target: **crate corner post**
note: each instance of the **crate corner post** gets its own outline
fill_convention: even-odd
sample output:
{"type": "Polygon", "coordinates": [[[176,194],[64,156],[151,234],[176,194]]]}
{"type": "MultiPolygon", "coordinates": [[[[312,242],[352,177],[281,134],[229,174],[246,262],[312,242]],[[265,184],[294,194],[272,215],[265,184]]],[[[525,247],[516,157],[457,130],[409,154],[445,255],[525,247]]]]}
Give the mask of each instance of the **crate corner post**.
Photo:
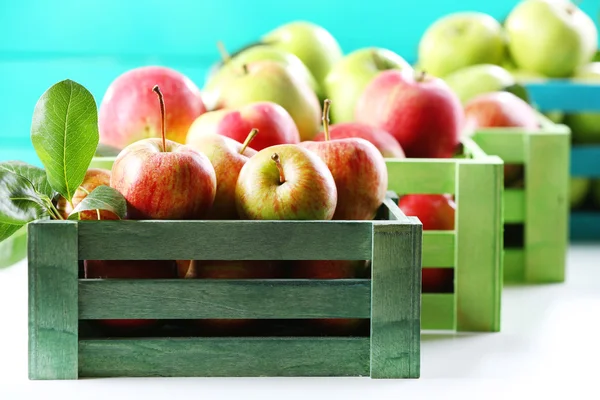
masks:
{"type": "Polygon", "coordinates": [[[371,362],[370,369],[371,379],[420,378],[420,330],[422,225],[417,219],[407,218],[405,224],[391,224],[383,221],[373,224],[373,251],[371,307],[371,362]]]}
{"type": "Polygon", "coordinates": [[[28,238],[29,344],[29,380],[69,380],[78,378],[78,224],[74,221],[43,221],[31,223],[28,228],[28,238]]]}

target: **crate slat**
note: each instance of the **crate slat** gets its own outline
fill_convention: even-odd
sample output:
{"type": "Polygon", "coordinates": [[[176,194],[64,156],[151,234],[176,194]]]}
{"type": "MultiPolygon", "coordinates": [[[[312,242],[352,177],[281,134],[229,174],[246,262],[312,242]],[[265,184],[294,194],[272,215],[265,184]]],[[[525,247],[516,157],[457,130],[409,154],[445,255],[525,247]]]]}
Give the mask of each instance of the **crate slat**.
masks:
{"type": "Polygon", "coordinates": [[[111,279],[107,280],[79,280],[79,319],[118,319],[122,318],[157,319],[191,319],[214,318],[248,319],[325,318],[370,318],[371,281],[366,279],[330,280],[218,280],[124,280],[111,279]]]}
{"type": "Polygon", "coordinates": [[[456,231],[423,231],[423,248],[422,261],[424,267],[444,267],[453,268],[455,265],[455,253],[456,231]]]}
{"type": "Polygon", "coordinates": [[[455,194],[455,168],[456,160],[452,159],[386,159],[386,163],[388,172],[388,189],[401,195],[406,194],[455,194]],[[430,179],[433,175],[437,179],[430,179]]]}
{"type": "Polygon", "coordinates": [[[504,192],[504,223],[523,223],[525,220],[525,193],[523,189],[506,189],[504,192]]]}
{"type": "Polygon", "coordinates": [[[308,376],[369,376],[369,338],[280,338],[270,337],[268,338],[181,338],[105,340],[83,340],[79,342],[79,376],[84,377],[176,377],[181,376],[192,377],[196,376],[207,377],[308,376]]]}
{"type": "Polygon", "coordinates": [[[370,259],[372,248],[372,221],[201,221],[122,221],[80,221],[79,226],[79,259],[110,260],[163,260],[180,259],[215,260],[352,260],[370,259]]]}
{"type": "Polygon", "coordinates": [[[523,266],[525,265],[525,250],[516,248],[509,248],[504,250],[504,282],[522,282],[524,278],[524,270],[523,266]]]}
{"type": "Polygon", "coordinates": [[[455,315],[456,307],[456,295],[453,293],[422,293],[422,300],[421,328],[424,330],[454,330],[457,328],[455,315]]]}
{"type": "Polygon", "coordinates": [[[42,222],[31,223],[28,227],[29,323],[29,378],[39,380],[77,379],[78,341],[77,281],[78,275],[77,246],[77,222],[65,221],[60,223],[42,222]]]}
{"type": "Polygon", "coordinates": [[[475,138],[477,143],[487,154],[499,156],[505,163],[509,164],[513,163],[518,164],[524,163],[526,158],[526,142],[527,134],[512,128],[495,128],[491,129],[481,129],[476,133],[475,138]],[[508,134],[511,137],[507,138],[508,134]]]}
{"type": "Polygon", "coordinates": [[[600,178],[600,144],[594,145],[575,145],[571,147],[570,166],[571,176],[578,177],[600,178]]]}
{"type": "Polygon", "coordinates": [[[574,240],[598,240],[600,237],[600,211],[573,211],[570,216],[570,237],[574,240]]]}

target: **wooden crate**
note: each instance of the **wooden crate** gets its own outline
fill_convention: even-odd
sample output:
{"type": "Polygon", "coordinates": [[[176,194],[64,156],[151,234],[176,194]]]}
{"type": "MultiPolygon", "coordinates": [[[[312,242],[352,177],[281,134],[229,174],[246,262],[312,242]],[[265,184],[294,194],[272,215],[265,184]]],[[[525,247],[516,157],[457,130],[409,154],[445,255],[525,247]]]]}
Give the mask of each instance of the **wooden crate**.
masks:
{"type": "MultiPolygon", "coordinates": [[[[566,126],[554,124],[540,115],[540,119],[543,127],[540,131],[528,132],[515,128],[497,128],[480,130],[474,136],[474,140],[489,154],[499,155],[507,164],[523,164],[525,169],[524,188],[507,188],[504,192],[504,217],[505,231],[509,232],[509,226],[521,227],[522,240],[518,247],[505,247],[504,256],[504,282],[528,282],[532,283],[563,282],[565,278],[566,255],[568,244],[567,226],[569,209],[568,199],[570,131],[566,126]]],[[[505,244],[510,238],[506,236],[505,244]]]]}
{"type": "Polygon", "coordinates": [[[238,376],[369,376],[373,378],[418,378],[420,373],[420,304],[422,225],[417,219],[405,217],[392,199],[387,198],[376,221],[45,221],[29,224],[29,379],[75,379],[83,377],[162,376],[193,377],[238,376]],[[79,260],[168,260],[181,259],[214,260],[371,260],[371,279],[333,280],[282,279],[272,280],[173,279],[169,280],[83,280],[78,278],[79,260]],[[152,337],[83,339],[79,334],[83,319],[165,319],[293,319],[316,318],[370,318],[370,336],[364,337],[152,337]]]}
{"type": "Polygon", "coordinates": [[[503,163],[499,157],[486,155],[472,140],[464,139],[464,157],[449,159],[387,159],[389,189],[399,194],[454,194],[457,205],[455,231],[423,231],[423,267],[454,268],[454,293],[422,293],[422,329],[470,331],[499,331],[502,284],[502,217],[503,163]]]}
{"type": "MultiPolygon", "coordinates": [[[[560,111],[568,113],[587,112],[596,112],[600,114],[600,83],[596,84],[576,82],[565,80],[550,80],[543,82],[530,82],[527,86],[536,104],[541,111],[560,111]]],[[[590,178],[600,180],[600,144],[573,144],[571,148],[570,165],[570,172],[572,177],[590,178]]],[[[572,240],[600,240],[600,210],[571,210],[569,224],[569,235],[572,240]]]]}

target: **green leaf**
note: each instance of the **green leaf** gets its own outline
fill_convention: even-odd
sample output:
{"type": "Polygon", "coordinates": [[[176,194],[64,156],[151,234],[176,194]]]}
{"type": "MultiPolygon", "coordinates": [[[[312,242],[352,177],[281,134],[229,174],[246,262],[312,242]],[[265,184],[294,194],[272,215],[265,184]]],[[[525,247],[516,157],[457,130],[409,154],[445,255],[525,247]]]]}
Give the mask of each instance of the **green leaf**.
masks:
{"type": "Polygon", "coordinates": [[[27,254],[27,227],[25,226],[20,228],[15,225],[6,225],[0,224],[0,268],[4,268],[12,265],[26,258],[27,254]],[[12,236],[8,237],[8,240],[4,240],[3,233],[5,227],[9,227],[12,229],[17,228],[17,230],[13,232],[12,236]]]}
{"type": "Polygon", "coordinates": [[[520,84],[516,83],[514,84],[503,88],[503,92],[504,91],[511,93],[520,98],[524,101],[531,104],[531,100],[528,91],[525,86],[524,86],[520,84]]]}
{"type": "Polygon", "coordinates": [[[10,237],[22,227],[22,225],[7,224],[5,223],[0,222],[0,242],[1,242],[10,237]]]}
{"type": "Polygon", "coordinates": [[[46,172],[42,169],[32,165],[19,161],[7,161],[5,162],[0,162],[0,169],[12,172],[28,180],[37,192],[46,196],[51,200],[56,194],[48,182],[46,172]]]}
{"type": "Polygon", "coordinates": [[[69,216],[69,219],[77,219],[77,214],[84,211],[97,210],[102,210],[109,211],[116,215],[121,219],[125,218],[127,208],[127,204],[125,199],[121,193],[112,187],[102,185],[96,188],[80,202],[69,216]]]}
{"type": "Polygon", "coordinates": [[[21,226],[29,222],[43,217],[47,215],[47,210],[41,197],[35,189],[32,183],[25,178],[13,172],[4,169],[0,169],[0,223],[21,226]]]}
{"type": "Polygon", "coordinates": [[[35,108],[31,128],[31,139],[36,152],[46,170],[49,183],[54,190],[70,201],[78,187],[82,184],[86,172],[95,153],[99,140],[96,103],[91,93],[81,85],[71,80],[65,80],[54,85],[46,91],[38,101],[35,108]]]}

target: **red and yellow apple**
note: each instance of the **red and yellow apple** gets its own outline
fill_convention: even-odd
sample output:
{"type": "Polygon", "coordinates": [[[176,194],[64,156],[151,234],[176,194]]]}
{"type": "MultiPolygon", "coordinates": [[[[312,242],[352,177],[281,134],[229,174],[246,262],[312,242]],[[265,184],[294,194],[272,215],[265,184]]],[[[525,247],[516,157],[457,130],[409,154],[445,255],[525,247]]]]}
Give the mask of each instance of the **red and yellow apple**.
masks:
{"type": "MultiPolygon", "coordinates": [[[[99,186],[110,186],[110,181],[111,171],[105,169],[95,168],[90,168],[86,173],[83,182],[73,196],[71,204],[64,198],[60,197],[57,203],[57,209],[63,218],[67,219],[77,205],[87,197],[87,195],[99,186]]],[[[119,219],[117,215],[107,210],[100,210],[96,211],[90,210],[88,211],[84,211],[79,214],[79,218],[82,220],[115,220],[119,219]]]]}

